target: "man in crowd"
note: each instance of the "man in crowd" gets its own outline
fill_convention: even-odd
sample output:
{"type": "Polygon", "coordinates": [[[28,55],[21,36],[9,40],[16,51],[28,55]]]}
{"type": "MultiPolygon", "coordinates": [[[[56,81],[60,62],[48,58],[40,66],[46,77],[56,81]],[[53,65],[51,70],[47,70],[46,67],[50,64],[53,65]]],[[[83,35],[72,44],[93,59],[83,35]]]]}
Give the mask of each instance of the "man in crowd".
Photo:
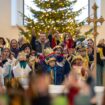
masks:
{"type": "Polygon", "coordinates": [[[41,54],[45,51],[43,50],[46,49],[48,47],[50,47],[50,43],[48,39],[46,38],[46,34],[44,33],[40,33],[39,38],[37,41],[34,35],[32,38],[31,43],[32,49],[36,51],[38,55],[39,54],[40,55],[41,54]]]}

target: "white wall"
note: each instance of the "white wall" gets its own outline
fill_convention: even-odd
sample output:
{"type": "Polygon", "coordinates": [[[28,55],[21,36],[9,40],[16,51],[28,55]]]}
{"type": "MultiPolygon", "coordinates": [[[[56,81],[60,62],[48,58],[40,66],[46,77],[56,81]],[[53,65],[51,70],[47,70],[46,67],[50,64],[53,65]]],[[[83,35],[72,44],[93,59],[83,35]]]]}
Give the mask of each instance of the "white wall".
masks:
{"type": "Polygon", "coordinates": [[[12,0],[0,0],[0,36],[11,38],[17,38],[18,36],[19,31],[18,30],[16,27],[12,27],[11,24],[11,2],[10,1],[12,0]]]}
{"type": "MultiPolygon", "coordinates": [[[[14,27],[12,23],[14,22],[12,22],[11,19],[12,14],[11,16],[12,13],[11,8],[11,1],[13,0],[0,0],[0,36],[10,38],[10,39],[15,38],[17,39],[19,35],[19,31],[15,25],[14,27]]],[[[22,4],[20,5],[18,5],[16,10],[19,11],[19,9],[20,11],[19,6],[22,6],[22,4]]],[[[17,18],[17,22],[18,24],[21,20],[22,19],[17,18]]],[[[17,1],[19,2],[17,4],[21,3],[19,1],[20,0],[17,1]]],[[[18,13],[15,15],[20,15],[18,13]]],[[[15,17],[14,14],[13,16],[15,17]]],[[[23,1],[21,0],[20,1],[23,1]]]]}

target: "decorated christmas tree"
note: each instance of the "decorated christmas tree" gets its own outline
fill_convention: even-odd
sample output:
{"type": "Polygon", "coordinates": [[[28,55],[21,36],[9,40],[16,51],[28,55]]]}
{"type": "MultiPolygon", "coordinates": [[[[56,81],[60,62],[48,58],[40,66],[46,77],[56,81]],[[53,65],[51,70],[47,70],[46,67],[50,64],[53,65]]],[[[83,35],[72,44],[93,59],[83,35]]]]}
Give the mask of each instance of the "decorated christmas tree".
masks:
{"type": "Polygon", "coordinates": [[[57,31],[61,33],[69,32],[72,36],[76,36],[74,35],[78,33],[77,32],[81,26],[82,26],[84,22],[83,21],[81,22],[78,21],[77,18],[80,14],[83,8],[80,9],[76,11],[73,10],[73,7],[77,1],[78,0],[33,0],[33,2],[39,9],[40,10],[36,10],[31,7],[29,8],[31,13],[32,13],[33,19],[29,17],[24,15],[24,18],[26,22],[25,29],[22,29],[19,25],[18,28],[20,29],[21,33],[22,34],[28,39],[30,39],[32,34],[34,34],[35,31],[36,36],[40,32],[46,32],[44,33],[48,34],[49,30],[52,30],[52,34],[56,31],[57,31]],[[36,30],[34,31],[32,30],[36,30]]]}

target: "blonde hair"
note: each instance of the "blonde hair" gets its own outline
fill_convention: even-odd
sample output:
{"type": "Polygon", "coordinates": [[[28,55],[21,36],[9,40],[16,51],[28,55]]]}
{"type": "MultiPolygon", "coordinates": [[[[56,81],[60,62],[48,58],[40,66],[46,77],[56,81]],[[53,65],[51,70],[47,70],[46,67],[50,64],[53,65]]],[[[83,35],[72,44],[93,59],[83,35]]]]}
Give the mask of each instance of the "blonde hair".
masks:
{"type": "Polygon", "coordinates": [[[98,45],[103,44],[104,44],[104,39],[100,39],[98,43],[98,45]]]}

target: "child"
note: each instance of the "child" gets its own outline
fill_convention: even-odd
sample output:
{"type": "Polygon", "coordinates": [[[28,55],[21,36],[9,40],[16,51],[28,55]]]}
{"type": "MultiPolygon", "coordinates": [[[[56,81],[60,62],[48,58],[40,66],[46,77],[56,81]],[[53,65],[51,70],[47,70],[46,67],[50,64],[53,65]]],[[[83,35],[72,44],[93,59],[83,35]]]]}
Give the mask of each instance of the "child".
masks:
{"type": "Polygon", "coordinates": [[[53,49],[54,53],[55,51],[56,56],[61,55],[62,55],[63,51],[63,48],[62,47],[58,45],[57,47],[56,45],[53,49]]]}
{"type": "Polygon", "coordinates": [[[28,85],[28,76],[31,70],[31,69],[28,64],[27,61],[26,56],[24,52],[20,52],[22,53],[19,53],[18,58],[18,62],[16,66],[14,66],[13,70],[13,74],[14,78],[19,80],[20,84],[24,87],[27,87],[28,85]]]}
{"type": "Polygon", "coordinates": [[[55,59],[54,55],[49,55],[51,56],[46,57],[47,68],[47,72],[51,75],[51,79],[53,84],[58,85],[62,84],[64,77],[64,72],[63,67],[60,66],[56,64],[56,57],[55,59]]]}
{"type": "Polygon", "coordinates": [[[73,72],[78,76],[76,77],[80,80],[85,80],[87,76],[87,69],[89,68],[85,68],[84,69],[83,60],[82,56],[78,55],[79,56],[75,56],[72,61],[71,64],[72,68],[72,72],[73,72]]]}

